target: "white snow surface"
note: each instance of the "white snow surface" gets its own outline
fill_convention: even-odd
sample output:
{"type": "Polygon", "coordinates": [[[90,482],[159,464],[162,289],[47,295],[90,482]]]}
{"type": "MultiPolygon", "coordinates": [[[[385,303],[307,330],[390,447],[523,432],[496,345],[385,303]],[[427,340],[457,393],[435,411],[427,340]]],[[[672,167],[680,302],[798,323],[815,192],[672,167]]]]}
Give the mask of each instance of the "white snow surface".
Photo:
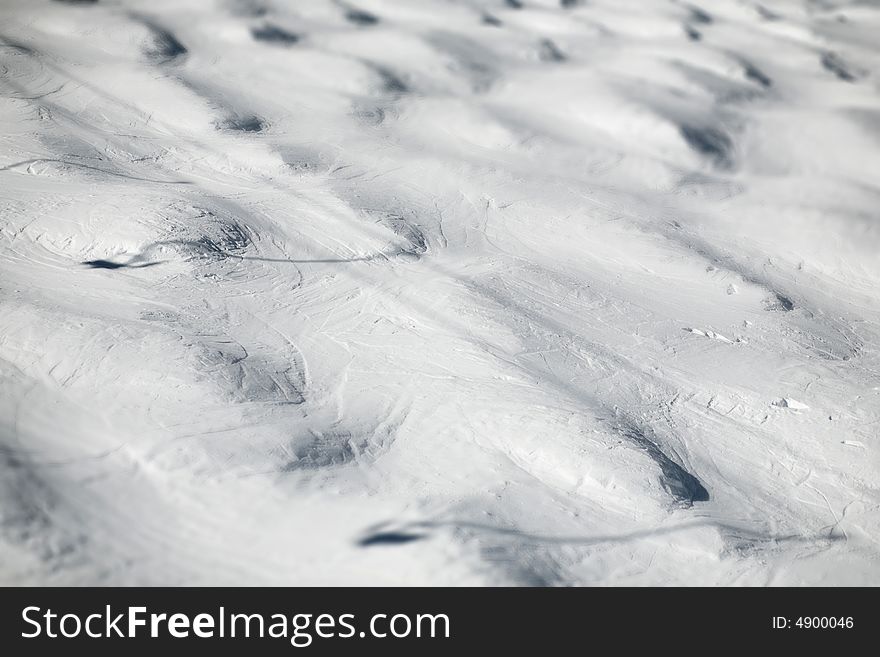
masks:
{"type": "Polygon", "coordinates": [[[96,1],[1,0],[0,19],[0,580],[3,584],[590,585],[880,585],[880,358],[880,3],[863,1],[471,0],[102,0],[96,1]]]}

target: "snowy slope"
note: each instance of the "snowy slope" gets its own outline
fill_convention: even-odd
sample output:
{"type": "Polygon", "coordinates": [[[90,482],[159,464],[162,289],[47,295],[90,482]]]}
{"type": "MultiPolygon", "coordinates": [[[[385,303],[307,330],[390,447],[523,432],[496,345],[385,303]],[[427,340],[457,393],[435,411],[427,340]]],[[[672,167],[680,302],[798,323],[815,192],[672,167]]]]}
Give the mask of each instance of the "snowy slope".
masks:
{"type": "Polygon", "coordinates": [[[721,0],[691,4],[664,0],[357,0],[356,4],[313,0],[1,0],[0,16],[0,582],[7,584],[562,584],[713,585],[880,584],[880,356],[880,4],[873,2],[721,0]]]}

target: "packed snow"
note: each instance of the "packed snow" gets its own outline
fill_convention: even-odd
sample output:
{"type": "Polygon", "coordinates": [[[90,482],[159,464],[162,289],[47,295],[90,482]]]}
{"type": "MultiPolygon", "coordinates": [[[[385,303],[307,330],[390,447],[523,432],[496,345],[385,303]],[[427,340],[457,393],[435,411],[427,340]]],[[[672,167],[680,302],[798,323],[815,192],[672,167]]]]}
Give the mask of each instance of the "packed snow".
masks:
{"type": "Polygon", "coordinates": [[[879,3],[835,0],[562,0],[0,0],[0,584],[586,585],[880,585],[880,38],[879,3]]]}

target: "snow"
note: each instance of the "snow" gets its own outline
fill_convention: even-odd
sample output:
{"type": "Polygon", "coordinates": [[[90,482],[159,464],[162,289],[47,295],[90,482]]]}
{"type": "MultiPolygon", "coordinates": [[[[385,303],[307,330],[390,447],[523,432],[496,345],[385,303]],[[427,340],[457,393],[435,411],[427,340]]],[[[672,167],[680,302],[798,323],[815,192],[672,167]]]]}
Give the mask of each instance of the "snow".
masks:
{"type": "Polygon", "coordinates": [[[0,582],[8,584],[880,585],[880,493],[877,482],[880,415],[880,223],[880,86],[880,9],[870,3],[722,0],[715,2],[522,0],[364,0],[348,3],[265,0],[6,0],[0,10],[0,582]]]}
{"type": "Polygon", "coordinates": [[[782,398],[775,401],[771,405],[782,408],[786,408],[796,410],[809,410],[809,406],[798,401],[790,398],[782,398]]]}

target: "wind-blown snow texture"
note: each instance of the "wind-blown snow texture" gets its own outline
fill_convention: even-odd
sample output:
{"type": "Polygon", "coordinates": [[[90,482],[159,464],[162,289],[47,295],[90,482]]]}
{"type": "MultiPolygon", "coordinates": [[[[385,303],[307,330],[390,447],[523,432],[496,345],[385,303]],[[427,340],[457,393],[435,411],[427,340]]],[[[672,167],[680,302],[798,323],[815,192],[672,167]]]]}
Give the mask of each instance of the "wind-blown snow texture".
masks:
{"type": "Polygon", "coordinates": [[[880,223],[880,6],[877,2],[781,1],[354,0],[347,2],[260,0],[3,0],[0,8],[0,581],[9,584],[880,584],[880,442],[880,223]]]}

